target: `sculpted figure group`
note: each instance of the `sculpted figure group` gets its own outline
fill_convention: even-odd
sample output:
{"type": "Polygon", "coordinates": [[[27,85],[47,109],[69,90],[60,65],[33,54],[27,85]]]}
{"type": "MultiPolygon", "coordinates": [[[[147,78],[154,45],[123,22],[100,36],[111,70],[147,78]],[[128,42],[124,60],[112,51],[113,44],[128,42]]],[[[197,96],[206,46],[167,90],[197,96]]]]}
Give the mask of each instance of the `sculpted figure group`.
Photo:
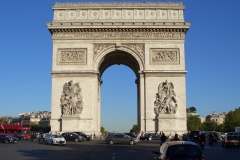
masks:
{"type": "Polygon", "coordinates": [[[61,105],[62,115],[69,115],[76,114],[80,114],[83,108],[83,104],[81,92],[81,87],[80,89],[79,83],[77,83],[73,84],[73,81],[71,81],[69,82],[64,84],[63,89],[63,90],[60,101],[61,105]]]}
{"type": "Polygon", "coordinates": [[[166,81],[159,84],[158,89],[158,93],[156,93],[156,100],[154,102],[154,111],[157,116],[160,114],[175,114],[177,110],[178,106],[177,105],[176,95],[174,91],[174,86],[172,82],[168,83],[167,80],[166,81]]]}

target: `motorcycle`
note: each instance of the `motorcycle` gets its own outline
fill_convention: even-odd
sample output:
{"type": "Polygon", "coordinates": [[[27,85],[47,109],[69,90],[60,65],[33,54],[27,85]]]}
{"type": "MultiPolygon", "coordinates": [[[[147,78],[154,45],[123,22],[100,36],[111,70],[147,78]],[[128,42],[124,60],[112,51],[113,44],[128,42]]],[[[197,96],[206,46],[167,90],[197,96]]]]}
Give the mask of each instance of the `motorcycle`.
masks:
{"type": "Polygon", "coordinates": [[[208,139],[209,145],[212,145],[214,141],[213,138],[210,138],[208,139]]]}
{"type": "Polygon", "coordinates": [[[205,142],[203,141],[199,143],[201,144],[200,145],[201,149],[203,149],[205,144],[205,142]]]}

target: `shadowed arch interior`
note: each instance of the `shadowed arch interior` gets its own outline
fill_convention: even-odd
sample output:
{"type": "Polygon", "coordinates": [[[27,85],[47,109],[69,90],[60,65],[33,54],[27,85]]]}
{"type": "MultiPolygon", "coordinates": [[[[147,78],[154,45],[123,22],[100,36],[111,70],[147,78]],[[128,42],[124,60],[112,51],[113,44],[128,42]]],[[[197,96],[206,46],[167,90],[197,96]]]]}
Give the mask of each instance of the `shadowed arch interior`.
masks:
{"type": "Polygon", "coordinates": [[[123,64],[131,68],[134,72],[137,78],[138,76],[138,72],[140,69],[139,65],[137,61],[133,56],[126,52],[122,51],[114,51],[109,53],[105,56],[104,56],[99,64],[99,69],[100,77],[101,77],[104,71],[110,66],[116,64],[123,64]]]}

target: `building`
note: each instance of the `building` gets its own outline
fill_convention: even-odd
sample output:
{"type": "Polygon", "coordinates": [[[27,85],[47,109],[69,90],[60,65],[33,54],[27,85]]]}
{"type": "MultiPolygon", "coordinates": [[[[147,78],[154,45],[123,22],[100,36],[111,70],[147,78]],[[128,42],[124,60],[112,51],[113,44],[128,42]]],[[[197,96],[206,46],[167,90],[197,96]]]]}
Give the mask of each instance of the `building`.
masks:
{"type": "Polygon", "coordinates": [[[207,116],[206,117],[206,121],[215,121],[219,126],[219,124],[223,124],[224,122],[225,117],[227,113],[228,112],[221,112],[221,113],[213,111],[215,112],[211,113],[207,116]]]}

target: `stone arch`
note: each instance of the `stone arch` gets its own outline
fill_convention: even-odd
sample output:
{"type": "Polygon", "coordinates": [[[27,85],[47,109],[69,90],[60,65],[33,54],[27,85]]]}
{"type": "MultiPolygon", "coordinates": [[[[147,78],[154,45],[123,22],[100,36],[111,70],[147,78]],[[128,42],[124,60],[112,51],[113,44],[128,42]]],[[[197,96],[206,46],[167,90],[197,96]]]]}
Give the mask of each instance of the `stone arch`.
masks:
{"type": "Polygon", "coordinates": [[[124,60],[120,60],[121,62],[131,68],[137,76],[138,72],[143,70],[143,62],[144,64],[142,57],[140,57],[138,53],[132,49],[125,46],[117,47],[115,45],[111,45],[111,46],[102,51],[98,52],[96,56],[93,63],[93,67],[95,72],[99,72],[100,76],[101,78],[101,76],[104,71],[108,66],[118,63],[118,59],[111,63],[110,61],[104,69],[101,69],[101,66],[105,64],[102,63],[106,62],[106,58],[108,60],[114,57],[113,53],[117,54],[123,57],[131,59],[127,62],[124,62],[124,60]],[[131,60],[134,64],[131,65],[130,62],[131,60]],[[138,65],[137,67],[135,66],[138,65]]]}

